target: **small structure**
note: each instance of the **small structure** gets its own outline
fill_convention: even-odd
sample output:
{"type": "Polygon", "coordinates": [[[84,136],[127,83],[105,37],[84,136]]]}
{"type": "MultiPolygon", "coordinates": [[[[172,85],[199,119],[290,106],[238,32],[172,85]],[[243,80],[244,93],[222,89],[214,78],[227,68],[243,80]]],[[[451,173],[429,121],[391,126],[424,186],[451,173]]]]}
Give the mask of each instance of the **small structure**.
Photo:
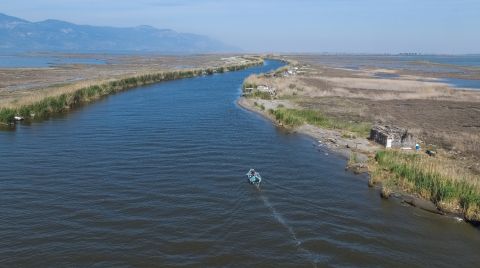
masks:
{"type": "Polygon", "coordinates": [[[387,148],[406,148],[410,149],[415,148],[416,142],[413,135],[409,133],[407,129],[399,128],[394,126],[382,125],[375,125],[370,132],[370,139],[378,143],[383,145],[387,148]]]}
{"type": "Polygon", "coordinates": [[[272,88],[269,89],[268,92],[270,95],[275,96],[276,96],[276,89],[272,87],[272,88]]]}
{"type": "Polygon", "coordinates": [[[257,88],[258,90],[263,91],[268,91],[269,90],[269,86],[265,85],[258,85],[257,88]]]}
{"type": "Polygon", "coordinates": [[[299,69],[298,67],[291,67],[293,68],[289,68],[283,71],[283,77],[295,76],[297,73],[299,69]]]}
{"type": "Polygon", "coordinates": [[[256,89],[263,92],[268,92],[270,95],[275,96],[276,94],[276,89],[272,87],[270,87],[267,85],[258,85],[256,89]]]}

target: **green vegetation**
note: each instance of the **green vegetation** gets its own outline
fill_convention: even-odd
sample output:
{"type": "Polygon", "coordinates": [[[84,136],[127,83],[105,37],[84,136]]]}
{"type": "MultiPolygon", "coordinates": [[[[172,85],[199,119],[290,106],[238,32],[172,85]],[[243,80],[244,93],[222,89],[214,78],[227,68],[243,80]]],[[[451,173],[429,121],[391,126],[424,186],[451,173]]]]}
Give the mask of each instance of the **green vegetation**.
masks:
{"type": "Polygon", "coordinates": [[[245,97],[252,98],[257,98],[261,99],[270,100],[271,98],[271,94],[267,92],[256,90],[255,90],[250,93],[245,95],[245,97]]]}
{"type": "Polygon", "coordinates": [[[2,108],[1,110],[0,108],[0,122],[8,124],[8,123],[12,123],[14,121],[15,111],[11,109],[2,108]]]}
{"type": "Polygon", "coordinates": [[[472,220],[480,221],[480,188],[477,179],[452,167],[437,159],[418,154],[407,153],[391,150],[378,151],[375,158],[377,166],[372,174],[374,180],[386,180],[386,184],[394,185],[418,194],[423,197],[432,201],[441,207],[455,207],[460,206],[464,213],[467,219],[472,220]]]}
{"type": "Polygon", "coordinates": [[[255,107],[257,107],[262,110],[265,110],[265,106],[263,104],[259,104],[256,102],[254,102],[255,107]]]}
{"type": "Polygon", "coordinates": [[[97,85],[81,88],[73,92],[68,92],[54,96],[50,96],[33,103],[14,108],[1,108],[0,113],[0,123],[4,123],[8,124],[14,122],[14,115],[19,115],[27,119],[42,119],[47,117],[52,114],[64,112],[80,104],[90,102],[108,95],[132,88],[164,81],[189,78],[205,74],[222,73],[226,71],[243,69],[264,62],[260,60],[256,60],[255,62],[233,66],[191,70],[156,73],[148,74],[121,79],[97,85]]]}
{"type": "Polygon", "coordinates": [[[207,75],[211,75],[214,74],[215,70],[211,68],[207,68],[205,71],[205,72],[207,75]]]}
{"type": "Polygon", "coordinates": [[[274,75],[276,76],[280,76],[285,72],[287,71],[289,67],[287,66],[283,66],[285,67],[281,67],[276,70],[275,69],[274,75]]]}
{"type": "Polygon", "coordinates": [[[358,158],[358,156],[356,152],[352,152],[349,157],[348,165],[352,165],[356,164],[360,162],[358,158]]]}
{"type": "Polygon", "coordinates": [[[329,129],[343,130],[358,134],[362,136],[367,136],[370,131],[371,127],[371,123],[361,122],[348,122],[328,117],[324,115],[320,112],[315,110],[307,109],[301,110],[295,109],[279,108],[270,112],[275,116],[276,120],[288,126],[294,127],[306,123],[324,128],[329,129]]]}
{"type": "Polygon", "coordinates": [[[258,98],[262,99],[269,100],[273,97],[271,95],[269,92],[257,90],[257,86],[258,87],[255,83],[250,83],[246,81],[245,81],[242,87],[243,93],[244,93],[244,97],[251,98],[258,98]]]}

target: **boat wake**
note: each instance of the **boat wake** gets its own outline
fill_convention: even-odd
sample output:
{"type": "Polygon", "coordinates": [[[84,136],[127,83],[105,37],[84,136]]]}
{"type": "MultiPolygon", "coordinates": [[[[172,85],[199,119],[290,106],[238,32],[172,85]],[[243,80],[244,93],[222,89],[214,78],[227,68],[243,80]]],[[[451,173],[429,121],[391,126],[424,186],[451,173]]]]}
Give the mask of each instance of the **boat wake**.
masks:
{"type": "Polygon", "coordinates": [[[286,228],[292,237],[296,245],[299,246],[301,245],[301,241],[297,238],[296,234],[291,226],[289,226],[285,220],[276,210],[265,195],[261,195],[261,199],[263,200],[265,206],[269,208],[272,213],[273,217],[283,226],[286,228]]]}
{"type": "Polygon", "coordinates": [[[265,206],[270,209],[272,215],[281,225],[287,229],[299,251],[300,251],[309,257],[312,263],[313,267],[317,267],[317,265],[315,259],[314,254],[308,250],[302,247],[302,242],[297,236],[294,230],[286,221],[281,214],[277,212],[277,211],[266,196],[262,194],[260,196],[265,206]]]}

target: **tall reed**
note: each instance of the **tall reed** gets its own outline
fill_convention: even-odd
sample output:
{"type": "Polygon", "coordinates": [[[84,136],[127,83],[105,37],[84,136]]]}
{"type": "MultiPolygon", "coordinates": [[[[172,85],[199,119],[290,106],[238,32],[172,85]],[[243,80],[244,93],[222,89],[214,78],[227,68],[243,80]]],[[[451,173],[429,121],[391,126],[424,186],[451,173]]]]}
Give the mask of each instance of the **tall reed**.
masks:
{"type": "MultiPolygon", "coordinates": [[[[376,163],[380,169],[387,172],[387,174],[383,173],[384,178],[376,179],[377,180],[387,179],[390,183],[394,182],[404,188],[418,194],[424,198],[429,199],[435,203],[441,205],[447,205],[451,207],[460,206],[464,213],[467,219],[472,220],[480,221],[480,184],[479,178],[461,171],[453,166],[448,165],[445,161],[414,153],[406,153],[394,150],[384,150],[377,152],[375,157],[376,163]]],[[[378,176],[383,172],[374,172],[371,176],[378,176]]]]}
{"type": "Polygon", "coordinates": [[[17,107],[5,107],[0,109],[0,123],[9,124],[13,122],[16,115],[21,116],[28,120],[35,119],[43,119],[53,114],[64,112],[80,104],[87,103],[96,100],[105,96],[136,87],[155,83],[159,82],[193,77],[203,75],[210,75],[216,73],[222,73],[226,71],[234,71],[243,69],[263,63],[263,59],[257,59],[254,61],[237,65],[223,66],[213,68],[184,70],[155,73],[149,73],[84,87],[77,90],[67,92],[51,96],[47,96],[40,100],[17,107]]]}
{"type": "Polygon", "coordinates": [[[299,109],[280,108],[272,110],[271,114],[272,113],[278,121],[288,126],[295,127],[306,123],[324,128],[348,131],[363,136],[367,136],[371,128],[371,124],[366,122],[361,122],[345,121],[330,117],[327,116],[318,111],[310,109],[299,109]]]}

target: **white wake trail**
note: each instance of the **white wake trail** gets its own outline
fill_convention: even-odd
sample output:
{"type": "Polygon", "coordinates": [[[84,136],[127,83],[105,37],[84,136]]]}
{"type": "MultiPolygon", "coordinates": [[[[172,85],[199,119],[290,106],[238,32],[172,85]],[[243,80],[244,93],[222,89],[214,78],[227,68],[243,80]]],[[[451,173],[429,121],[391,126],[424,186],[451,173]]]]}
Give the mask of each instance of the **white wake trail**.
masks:
{"type": "Polygon", "coordinates": [[[296,234],[292,227],[288,224],[281,214],[280,215],[270,202],[267,197],[262,194],[260,196],[263,201],[264,205],[269,208],[272,213],[273,217],[283,226],[287,229],[291,236],[297,248],[301,251],[309,256],[311,261],[312,261],[313,267],[317,267],[317,265],[315,259],[314,254],[308,250],[302,247],[302,242],[298,239],[296,234]]]}

